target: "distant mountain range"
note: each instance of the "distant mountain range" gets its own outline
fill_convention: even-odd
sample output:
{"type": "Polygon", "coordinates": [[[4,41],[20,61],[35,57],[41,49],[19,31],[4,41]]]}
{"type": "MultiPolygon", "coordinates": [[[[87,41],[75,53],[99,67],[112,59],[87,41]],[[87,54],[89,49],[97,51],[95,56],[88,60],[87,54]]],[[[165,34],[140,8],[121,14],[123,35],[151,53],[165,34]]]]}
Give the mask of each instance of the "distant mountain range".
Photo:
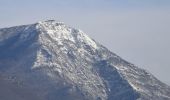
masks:
{"type": "Polygon", "coordinates": [[[80,30],[68,26],[63,23],[52,20],[40,22],[33,24],[0,29],[0,100],[170,100],[170,87],[156,79],[153,75],[146,71],[122,59],[122,58],[111,52],[106,48],[89,37],[84,33],[80,30]]]}

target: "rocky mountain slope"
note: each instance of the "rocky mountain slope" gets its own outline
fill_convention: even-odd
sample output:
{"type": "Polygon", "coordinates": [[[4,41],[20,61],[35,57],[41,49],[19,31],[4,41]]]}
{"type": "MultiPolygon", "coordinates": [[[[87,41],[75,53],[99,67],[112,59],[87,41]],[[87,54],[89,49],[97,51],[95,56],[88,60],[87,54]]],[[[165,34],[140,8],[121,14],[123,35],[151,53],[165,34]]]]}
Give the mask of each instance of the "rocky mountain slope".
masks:
{"type": "Polygon", "coordinates": [[[170,100],[170,87],[156,79],[153,75],[146,71],[122,59],[122,58],[111,52],[106,48],[93,40],[80,30],[73,28],[62,23],[51,20],[40,22],[33,24],[0,29],[0,99],[3,100],[170,100]]]}

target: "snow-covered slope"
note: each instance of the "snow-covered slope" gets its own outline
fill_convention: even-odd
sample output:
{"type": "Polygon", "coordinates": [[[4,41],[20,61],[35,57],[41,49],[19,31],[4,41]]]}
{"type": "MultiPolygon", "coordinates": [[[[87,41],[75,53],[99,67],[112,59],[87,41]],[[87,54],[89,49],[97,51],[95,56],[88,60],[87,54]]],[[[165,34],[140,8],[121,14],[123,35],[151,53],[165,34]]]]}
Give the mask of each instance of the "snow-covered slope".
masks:
{"type": "Polygon", "coordinates": [[[158,80],[152,75],[144,70],[139,68],[132,64],[124,60],[87,36],[87,35],[80,30],[73,28],[68,26],[63,23],[52,20],[40,22],[34,24],[0,29],[0,99],[5,100],[170,100],[170,87],[166,85],[158,80]]]}

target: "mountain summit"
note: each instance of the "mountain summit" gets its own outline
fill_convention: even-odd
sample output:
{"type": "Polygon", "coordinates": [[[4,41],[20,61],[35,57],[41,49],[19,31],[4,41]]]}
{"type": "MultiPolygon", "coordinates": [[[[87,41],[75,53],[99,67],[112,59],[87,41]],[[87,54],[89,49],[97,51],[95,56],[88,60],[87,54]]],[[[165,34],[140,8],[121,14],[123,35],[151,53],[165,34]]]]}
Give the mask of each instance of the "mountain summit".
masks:
{"type": "Polygon", "coordinates": [[[68,26],[63,23],[52,20],[40,22],[33,24],[0,29],[0,99],[3,100],[170,100],[170,87],[156,79],[153,75],[146,71],[122,59],[122,58],[111,52],[106,48],[93,40],[80,30],[68,26]]]}

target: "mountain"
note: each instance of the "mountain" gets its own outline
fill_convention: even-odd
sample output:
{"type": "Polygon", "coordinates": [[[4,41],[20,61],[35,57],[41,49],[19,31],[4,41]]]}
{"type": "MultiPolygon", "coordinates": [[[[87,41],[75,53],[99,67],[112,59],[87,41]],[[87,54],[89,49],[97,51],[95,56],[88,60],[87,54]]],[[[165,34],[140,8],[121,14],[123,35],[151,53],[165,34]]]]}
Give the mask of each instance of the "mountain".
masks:
{"type": "Polygon", "coordinates": [[[170,87],[165,84],[161,82],[150,73],[122,59],[122,58],[111,52],[106,48],[93,40],[80,30],[68,26],[63,23],[52,20],[40,22],[33,24],[13,27],[9,28],[4,28],[0,29],[0,100],[170,100],[170,87]]]}

